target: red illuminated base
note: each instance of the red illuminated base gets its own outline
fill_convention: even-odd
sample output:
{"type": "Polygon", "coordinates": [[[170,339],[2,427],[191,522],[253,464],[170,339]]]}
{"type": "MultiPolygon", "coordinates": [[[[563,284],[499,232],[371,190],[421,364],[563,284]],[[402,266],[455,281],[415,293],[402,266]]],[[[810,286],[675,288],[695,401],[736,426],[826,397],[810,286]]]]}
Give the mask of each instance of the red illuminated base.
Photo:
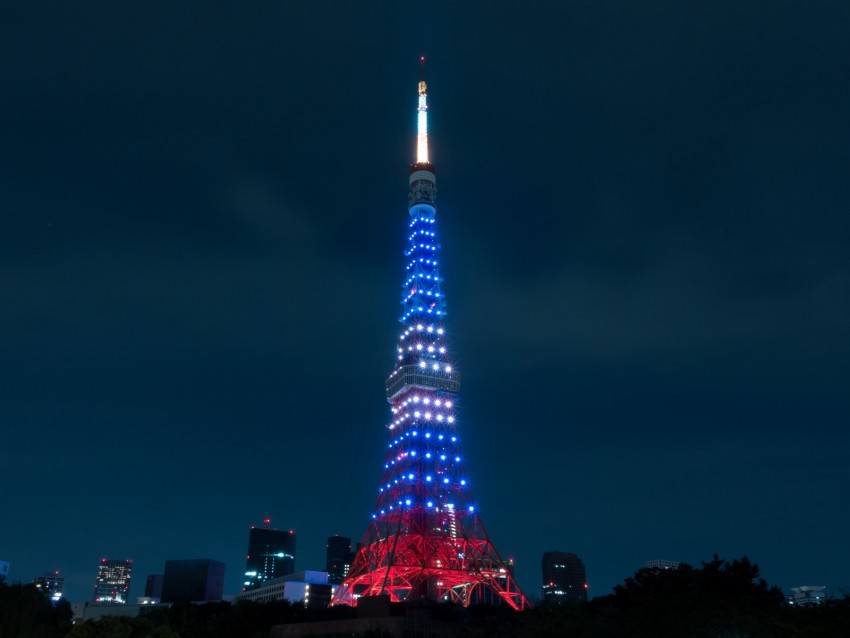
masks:
{"type": "Polygon", "coordinates": [[[392,520],[377,521],[371,525],[355,558],[348,575],[335,594],[331,604],[356,606],[359,598],[365,596],[389,595],[391,602],[421,599],[452,602],[465,606],[472,604],[498,604],[501,600],[516,611],[531,607],[509,570],[509,564],[502,560],[491,543],[477,515],[453,520],[451,526],[435,525],[434,514],[426,511],[409,510],[392,520]]]}

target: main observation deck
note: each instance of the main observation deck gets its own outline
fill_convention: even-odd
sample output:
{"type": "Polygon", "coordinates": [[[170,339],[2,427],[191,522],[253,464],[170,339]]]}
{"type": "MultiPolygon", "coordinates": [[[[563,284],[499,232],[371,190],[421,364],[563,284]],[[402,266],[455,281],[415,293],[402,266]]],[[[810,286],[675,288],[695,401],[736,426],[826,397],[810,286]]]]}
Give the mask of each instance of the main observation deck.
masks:
{"type": "Polygon", "coordinates": [[[386,382],[387,399],[390,403],[403,392],[409,388],[417,388],[455,393],[459,393],[460,375],[449,366],[436,363],[432,365],[426,366],[411,364],[402,366],[393,371],[386,382]]]}

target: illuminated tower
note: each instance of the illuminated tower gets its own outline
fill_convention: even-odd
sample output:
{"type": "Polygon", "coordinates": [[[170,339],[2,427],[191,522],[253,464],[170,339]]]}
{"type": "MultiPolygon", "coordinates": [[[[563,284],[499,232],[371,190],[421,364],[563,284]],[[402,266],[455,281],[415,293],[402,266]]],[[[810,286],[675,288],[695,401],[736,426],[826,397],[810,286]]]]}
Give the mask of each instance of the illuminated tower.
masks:
{"type": "Polygon", "coordinates": [[[530,605],[488,537],[472,501],[470,483],[465,472],[455,414],[460,378],[450,361],[444,323],[445,305],[438,265],[434,166],[429,162],[427,124],[427,88],[423,75],[418,86],[418,128],[416,161],[411,167],[409,182],[409,224],[406,271],[403,282],[401,327],[396,364],[385,385],[392,413],[387,456],[375,512],[347,577],[335,594],[332,604],[356,605],[361,596],[388,595],[392,601],[421,599],[444,600],[466,605],[500,600],[516,610],[530,605]]]}

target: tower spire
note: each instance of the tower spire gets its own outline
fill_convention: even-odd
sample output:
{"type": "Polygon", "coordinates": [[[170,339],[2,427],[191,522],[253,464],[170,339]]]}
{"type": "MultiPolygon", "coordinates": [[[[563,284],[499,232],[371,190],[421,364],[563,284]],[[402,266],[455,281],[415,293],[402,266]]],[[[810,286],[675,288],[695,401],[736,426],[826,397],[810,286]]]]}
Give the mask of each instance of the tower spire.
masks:
{"type": "Polygon", "coordinates": [[[425,59],[423,55],[420,59],[420,80],[418,84],[418,96],[419,94],[418,109],[417,144],[417,164],[429,164],[428,142],[427,121],[427,85],[424,78],[424,71],[425,59]]]}

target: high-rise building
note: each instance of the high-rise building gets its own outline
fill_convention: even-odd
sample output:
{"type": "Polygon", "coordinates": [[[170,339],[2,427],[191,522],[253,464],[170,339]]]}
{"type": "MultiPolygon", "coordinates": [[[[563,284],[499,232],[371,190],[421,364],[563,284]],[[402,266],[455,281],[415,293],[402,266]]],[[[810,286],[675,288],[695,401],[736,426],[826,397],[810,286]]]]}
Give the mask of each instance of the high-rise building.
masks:
{"type": "Polygon", "coordinates": [[[403,280],[401,327],[395,364],[386,383],[387,399],[391,406],[391,421],[387,424],[389,445],[377,503],[362,544],[346,578],[336,592],[332,604],[357,605],[361,597],[387,595],[392,602],[416,599],[446,600],[465,605],[486,599],[480,592],[490,590],[499,601],[516,609],[526,608],[529,603],[489,539],[474,504],[464,463],[456,420],[460,378],[450,359],[445,322],[446,304],[441,288],[436,221],[436,184],[434,168],[429,159],[427,121],[427,87],[423,75],[418,85],[416,160],[410,169],[407,262],[403,280]]]}
{"type": "Polygon", "coordinates": [[[99,605],[124,604],[128,602],[129,592],[132,570],[132,560],[128,559],[124,560],[102,558],[99,566],[94,589],[93,603],[99,605]]]}
{"type": "Polygon", "coordinates": [[[144,597],[150,599],[161,599],[164,575],[162,574],[154,574],[147,577],[145,586],[144,597]]]}
{"type": "Polygon", "coordinates": [[[246,567],[243,591],[260,585],[263,581],[284,576],[295,572],[296,534],[291,530],[278,530],[270,527],[270,519],[266,518],[262,527],[252,526],[249,532],[248,550],[246,560],[246,567]]]}
{"type": "Polygon", "coordinates": [[[48,595],[53,602],[57,602],[62,599],[64,588],[64,577],[61,576],[59,569],[51,572],[46,572],[42,575],[34,578],[33,582],[39,590],[48,595]]]}
{"type": "Polygon", "coordinates": [[[654,559],[652,560],[645,561],[645,568],[652,569],[654,568],[659,569],[667,570],[668,569],[678,569],[680,565],[680,561],[675,561],[663,559],[654,559]]]}
{"type": "Polygon", "coordinates": [[[587,602],[587,586],[585,566],[579,557],[573,553],[557,551],[551,551],[543,553],[542,564],[542,595],[544,604],[558,606],[570,603],[587,602]]]}
{"type": "Polygon", "coordinates": [[[336,535],[327,538],[326,567],[326,571],[328,575],[328,582],[332,584],[340,584],[348,574],[352,562],[354,557],[350,538],[336,535]]]}
{"type": "Polygon", "coordinates": [[[10,567],[10,563],[7,561],[0,560],[0,584],[6,581],[8,576],[10,567]]]}
{"type": "Polygon", "coordinates": [[[161,596],[161,603],[186,602],[218,601],[222,599],[225,569],[225,564],[219,561],[208,559],[191,559],[187,560],[166,560],[162,583],[161,596]]]}

